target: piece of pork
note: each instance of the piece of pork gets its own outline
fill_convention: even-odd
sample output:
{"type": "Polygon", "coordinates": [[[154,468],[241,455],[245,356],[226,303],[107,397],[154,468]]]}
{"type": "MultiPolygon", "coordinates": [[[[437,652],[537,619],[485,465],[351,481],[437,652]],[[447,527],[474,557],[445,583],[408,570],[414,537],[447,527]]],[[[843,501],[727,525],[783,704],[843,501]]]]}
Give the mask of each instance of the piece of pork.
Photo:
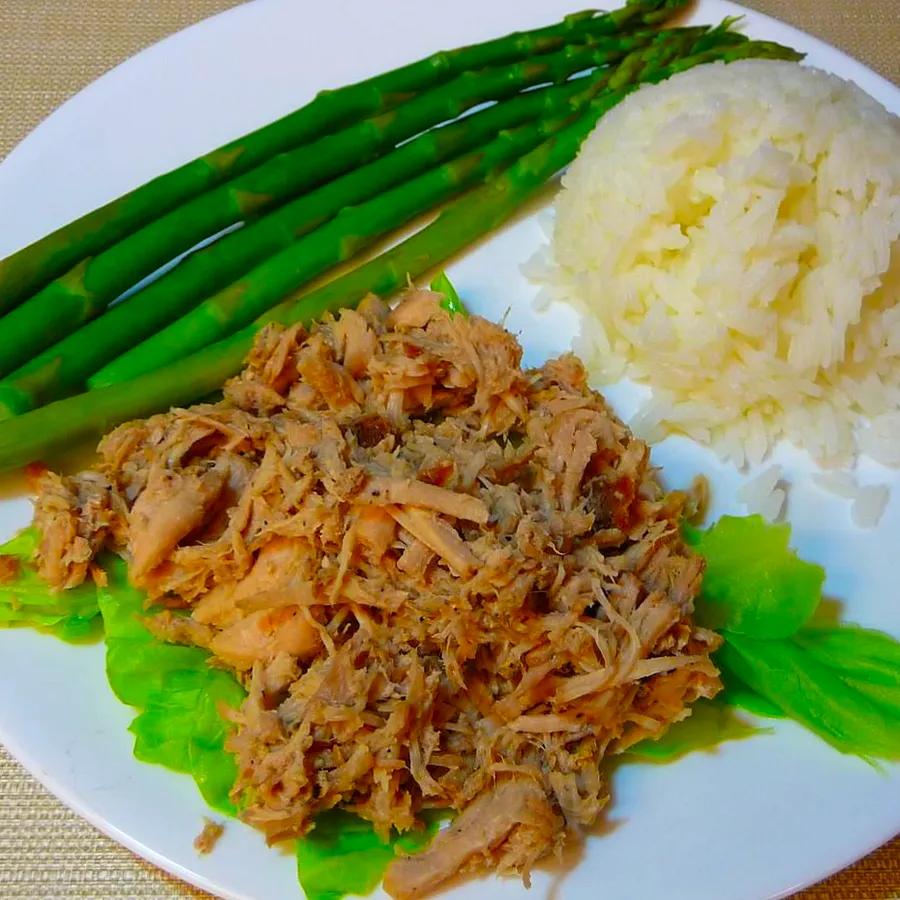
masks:
{"type": "Polygon", "coordinates": [[[151,470],[146,486],[135,501],[128,516],[129,541],[128,546],[131,557],[130,576],[134,585],[141,586],[148,574],[166,558],[182,539],[201,526],[215,505],[228,481],[228,466],[201,467],[188,470],[174,471],[158,466],[151,470]]]}
{"type": "Polygon", "coordinates": [[[489,511],[483,499],[443,488],[414,479],[379,477],[375,476],[369,479],[364,488],[358,496],[357,500],[377,505],[405,505],[424,508],[459,519],[485,524],[489,517],[489,511]]]}
{"type": "Polygon", "coordinates": [[[124,539],[127,509],[124,501],[114,490],[108,479],[102,473],[90,471],[69,479],[47,471],[38,480],[38,495],[35,505],[34,523],[41,535],[37,556],[38,572],[54,589],[64,589],[78,585],[86,578],[95,555],[106,545],[120,546],[124,539]]]}
{"type": "Polygon", "coordinates": [[[300,609],[293,607],[278,608],[251,612],[217,634],[209,643],[209,649],[226,663],[239,671],[250,669],[256,662],[269,663],[282,652],[298,659],[307,659],[315,652],[321,643],[317,632],[300,609]]]}
{"type": "Polygon", "coordinates": [[[395,900],[411,900],[429,895],[444,882],[460,874],[485,869],[526,872],[534,862],[559,845],[563,821],[553,808],[543,788],[535,781],[526,777],[505,779],[473,800],[448,828],[438,834],[427,849],[416,855],[397,859],[388,866],[383,887],[395,900]]]}

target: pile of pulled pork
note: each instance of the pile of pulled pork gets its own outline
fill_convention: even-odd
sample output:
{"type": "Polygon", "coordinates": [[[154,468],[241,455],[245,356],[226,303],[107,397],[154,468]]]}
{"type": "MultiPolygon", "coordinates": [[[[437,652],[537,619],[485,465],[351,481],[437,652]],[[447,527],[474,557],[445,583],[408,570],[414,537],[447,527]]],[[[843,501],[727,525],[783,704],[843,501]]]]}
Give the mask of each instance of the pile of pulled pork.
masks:
{"type": "Polygon", "coordinates": [[[414,828],[423,808],[450,808],[460,813],[423,854],[393,862],[384,886],[396,897],[420,897],[462,871],[528,872],[533,863],[597,820],[609,795],[601,768],[605,754],[618,752],[688,715],[691,701],[717,693],[719,680],[709,657],[719,639],[691,621],[703,563],[687,551],[678,536],[685,495],[660,491],[647,452],[587,385],[581,363],[569,355],[523,372],[519,344],[507,331],[481,318],[447,314],[434,293],[413,291],[392,311],[374,298],[312,329],[269,327],[260,334],[243,373],[225,386],[224,399],[122,425],[102,440],[96,467],[71,478],[43,475],[36,509],[42,574],[58,587],[74,586],[90,574],[97,551],[109,547],[129,559],[131,579],[165,610],[148,620],[158,637],[208,648],[216,664],[232,668],[250,691],[229,744],[240,765],[234,793],[246,819],[273,840],[305,834],[321,811],[340,805],[371,821],[380,833],[414,828]]]}

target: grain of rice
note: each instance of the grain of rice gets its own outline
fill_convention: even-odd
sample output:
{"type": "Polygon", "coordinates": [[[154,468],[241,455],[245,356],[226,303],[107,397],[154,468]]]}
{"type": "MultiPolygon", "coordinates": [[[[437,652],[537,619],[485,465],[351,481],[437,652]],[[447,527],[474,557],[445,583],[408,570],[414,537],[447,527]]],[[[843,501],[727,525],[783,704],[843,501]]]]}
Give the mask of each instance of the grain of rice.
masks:
{"type": "Polygon", "coordinates": [[[867,529],[876,527],[880,521],[890,497],[888,485],[874,484],[860,486],[852,473],[845,471],[830,471],[815,474],[812,479],[816,485],[835,496],[851,501],[850,511],[852,520],[858,527],[867,529]]]}
{"type": "Polygon", "coordinates": [[[772,465],[755,477],[746,482],[737,492],[737,500],[744,504],[749,514],[758,514],[770,521],[777,521],[781,516],[784,510],[787,493],[782,481],[782,467],[778,465],[772,465]]]}
{"type": "Polygon", "coordinates": [[[858,527],[867,529],[876,527],[879,523],[889,498],[889,491],[887,485],[867,485],[860,488],[851,506],[851,518],[858,527]]]}

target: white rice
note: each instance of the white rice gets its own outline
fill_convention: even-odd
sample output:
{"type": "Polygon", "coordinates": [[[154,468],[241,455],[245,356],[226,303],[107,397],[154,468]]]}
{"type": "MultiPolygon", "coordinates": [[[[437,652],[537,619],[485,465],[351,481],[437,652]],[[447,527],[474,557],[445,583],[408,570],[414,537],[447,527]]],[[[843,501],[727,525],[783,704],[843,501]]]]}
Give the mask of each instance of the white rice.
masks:
{"type": "Polygon", "coordinates": [[[746,482],[737,492],[737,500],[743,504],[749,514],[758,514],[770,521],[776,521],[780,519],[783,513],[787,494],[786,486],[782,479],[782,467],[778,465],[772,465],[755,477],[746,482]]]}
{"type": "Polygon", "coordinates": [[[867,529],[876,527],[879,523],[887,505],[890,494],[888,486],[880,484],[860,485],[851,473],[843,471],[817,473],[812,480],[826,492],[851,501],[850,512],[852,521],[859,527],[867,529]]]}
{"type": "MultiPolygon", "coordinates": [[[[677,431],[714,448],[720,456],[739,465],[759,463],[781,437],[807,449],[817,460],[849,463],[860,449],[890,466],[900,462],[900,121],[853,85],[828,74],[789,62],[750,61],[702,66],[636,92],[603,118],[564,178],[549,249],[529,266],[528,275],[542,285],[541,300],[572,303],[581,313],[582,331],[575,348],[600,384],[628,376],[651,387],[651,398],[632,425],[651,441],[677,431]]],[[[867,500],[863,513],[878,505],[867,500]]]]}
{"type": "Polygon", "coordinates": [[[889,498],[889,489],[884,485],[867,485],[860,488],[851,506],[851,517],[856,525],[861,528],[873,528],[878,524],[885,509],[889,498]]]}

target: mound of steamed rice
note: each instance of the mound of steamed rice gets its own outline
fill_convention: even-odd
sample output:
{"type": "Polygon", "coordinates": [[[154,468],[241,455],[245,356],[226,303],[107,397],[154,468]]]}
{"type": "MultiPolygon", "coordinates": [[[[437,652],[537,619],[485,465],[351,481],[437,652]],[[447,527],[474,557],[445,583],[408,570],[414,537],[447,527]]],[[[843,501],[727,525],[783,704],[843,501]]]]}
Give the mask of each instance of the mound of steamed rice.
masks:
{"type": "Polygon", "coordinates": [[[651,387],[650,398],[633,424],[650,441],[676,431],[713,447],[721,456],[738,464],[759,462],[777,439],[787,438],[821,460],[848,462],[860,450],[890,465],[900,462],[900,121],[855,86],[823,72],[784,62],[747,61],[702,66],[634,93],[602,119],[566,175],[556,206],[551,246],[531,264],[528,274],[543,285],[539,302],[564,301],[575,305],[583,320],[576,348],[600,383],[628,376],[651,387]]]}

